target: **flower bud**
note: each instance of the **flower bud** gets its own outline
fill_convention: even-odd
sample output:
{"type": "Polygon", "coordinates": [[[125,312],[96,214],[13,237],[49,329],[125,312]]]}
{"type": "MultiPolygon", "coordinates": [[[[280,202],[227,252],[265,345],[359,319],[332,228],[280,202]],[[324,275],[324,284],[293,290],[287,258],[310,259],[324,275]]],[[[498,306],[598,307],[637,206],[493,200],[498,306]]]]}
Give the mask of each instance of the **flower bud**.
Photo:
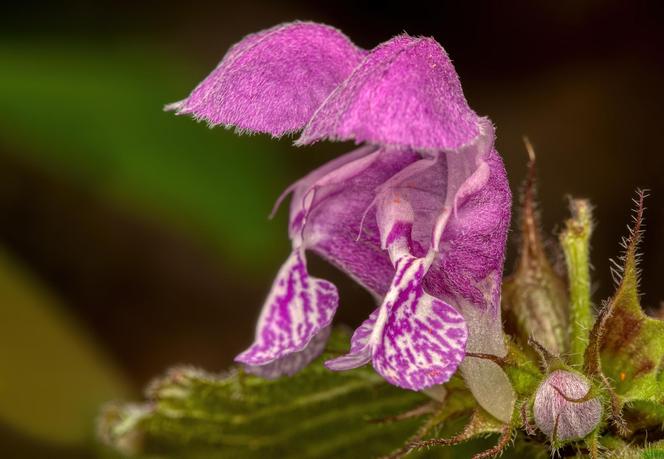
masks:
{"type": "Polygon", "coordinates": [[[576,401],[584,398],[590,389],[590,384],[582,375],[564,370],[556,370],[549,374],[537,391],[534,404],[534,416],[537,427],[552,440],[564,441],[582,438],[589,434],[600,422],[602,413],[602,406],[597,397],[582,401],[576,401]]]}
{"type": "Polygon", "coordinates": [[[560,354],[567,351],[568,310],[569,302],[566,285],[560,274],[556,272],[545,250],[544,238],[540,229],[539,215],[536,211],[535,184],[535,157],[530,144],[526,141],[530,157],[528,177],[525,184],[521,207],[521,244],[518,261],[515,271],[504,280],[502,295],[502,306],[505,314],[506,330],[525,346],[532,337],[552,354],[560,354]]]}

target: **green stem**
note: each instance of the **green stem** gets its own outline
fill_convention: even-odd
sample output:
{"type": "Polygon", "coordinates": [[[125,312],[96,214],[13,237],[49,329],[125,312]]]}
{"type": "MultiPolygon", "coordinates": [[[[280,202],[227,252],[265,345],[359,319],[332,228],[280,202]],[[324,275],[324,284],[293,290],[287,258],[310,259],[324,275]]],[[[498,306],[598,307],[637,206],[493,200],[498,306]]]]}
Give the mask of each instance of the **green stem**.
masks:
{"type": "Polygon", "coordinates": [[[572,200],[570,206],[573,218],[567,220],[565,229],[560,236],[560,241],[564,252],[567,268],[570,297],[569,337],[570,363],[580,368],[583,364],[584,353],[589,341],[589,332],[593,323],[593,319],[590,288],[589,242],[592,231],[592,221],[591,208],[588,200],[572,200]]]}

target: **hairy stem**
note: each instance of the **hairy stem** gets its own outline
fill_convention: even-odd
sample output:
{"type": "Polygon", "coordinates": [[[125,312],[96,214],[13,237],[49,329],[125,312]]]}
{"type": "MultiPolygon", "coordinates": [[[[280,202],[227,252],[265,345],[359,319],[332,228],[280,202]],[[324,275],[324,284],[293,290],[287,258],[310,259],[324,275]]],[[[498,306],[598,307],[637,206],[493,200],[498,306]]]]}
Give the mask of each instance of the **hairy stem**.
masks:
{"type": "Polygon", "coordinates": [[[566,222],[566,226],[560,237],[561,245],[564,252],[567,268],[570,297],[569,343],[570,361],[574,366],[579,367],[583,365],[584,352],[588,344],[589,334],[593,321],[590,286],[589,242],[592,231],[592,223],[591,208],[589,202],[585,200],[571,200],[571,206],[572,218],[566,222]]]}

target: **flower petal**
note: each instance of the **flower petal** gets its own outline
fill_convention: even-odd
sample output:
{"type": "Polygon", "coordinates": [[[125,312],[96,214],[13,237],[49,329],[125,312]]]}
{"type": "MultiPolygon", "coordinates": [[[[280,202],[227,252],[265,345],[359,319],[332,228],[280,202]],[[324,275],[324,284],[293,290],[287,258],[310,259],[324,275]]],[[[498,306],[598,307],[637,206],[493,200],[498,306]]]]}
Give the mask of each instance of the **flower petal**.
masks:
{"type": "MultiPolygon", "coordinates": [[[[245,351],[236,357],[236,361],[253,367],[271,364],[284,357],[303,351],[322,330],[329,326],[338,305],[338,295],[335,286],[329,282],[308,276],[303,250],[297,248],[282,266],[275,280],[270,293],[265,303],[259,319],[254,343],[245,351]]],[[[313,348],[297,357],[291,357],[291,361],[285,363],[283,368],[290,374],[308,363],[316,356],[315,350],[322,351],[322,347],[316,344],[313,348]]],[[[282,368],[280,364],[268,369],[268,373],[282,368]]]]}
{"type": "Polygon", "coordinates": [[[463,197],[462,202],[456,206],[456,213],[452,210],[444,227],[439,242],[442,256],[437,258],[428,274],[425,285],[430,294],[440,298],[457,297],[465,299],[484,311],[490,311],[492,315],[500,317],[499,301],[500,281],[504,260],[507,232],[509,227],[511,208],[511,196],[504,166],[496,151],[492,149],[485,162],[488,173],[481,188],[463,197]]]}
{"type": "MultiPolygon", "coordinates": [[[[451,306],[425,293],[422,285],[426,274],[435,256],[435,252],[430,250],[425,257],[418,258],[411,254],[413,244],[411,235],[415,214],[409,201],[396,188],[383,192],[378,199],[376,216],[383,246],[387,249],[395,270],[390,287],[379,309],[354,333],[351,353],[327,363],[328,368],[342,370],[363,364],[370,355],[375,369],[390,383],[408,389],[419,390],[446,382],[456,370],[464,355],[467,331],[463,316],[451,306]]],[[[410,165],[419,169],[417,162],[410,165]]]]}
{"type": "Polygon", "coordinates": [[[451,306],[425,293],[421,288],[401,293],[402,303],[396,302],[384,328],[382,340],[374,349],[373,358],[374,368],[389,382],[400,387],[413,390],[419,390],[449,381],[464,357],[467,331],[463,316],[451,306]]]}
{"type": "Polygon", "coordinates": [[[469,143],[479,135],[479,118],[470,108],[465,99],[457,73],[443,48],[433,38],[415,37],[400,35],[376,47],[355,70],[326,100],[309,122],[297,144],[308,144],[325,138],[339,140],[351,140],[425,151],[453,150],[469,143]]]}
{"type": "Polygon", "coordinates": [[[231,48],[219,65],[185,100],[165,107],[180,114],[191,114],[214,125],[234,126],[240,130],[263,132],[278,136],[301,129],[326,97],[349,75],[365,54],[337,29],[325,25],[305,22],[296,22],[281,25],[250,35],[231,48]]]}
{"type": "MultiPolygon", "coordinates": [[[[364,145],[350,152],[340,156],[326,163],[313,171],[304,177],[294,182],[283,191],[276,201],[271,212],[271,218],[275,215],[280,205],[286,197],[296,191],[299,191],[300,195],[298,196],[300,203],[305,190],[309,188],[318,180],[339,168],[347,164],[363,157],[375,151],[377,147],[369,145],[364,145]]],[[[293,219],[291,215],[291,225],[293,219]]],[[[293,197],[294,202],[296,197],[293,197]]]]}
{"type": "MultiPolygon", "coordinates": [[[[315,201],[308,211],[307,220],[302,234],[305,246],[340,268],[364,286],[377,297],[382,297],[389,288],[394,269],[386,252],[381,250],[379,229],[375,219],[375,208],[371,208],[378,187],[388,179],[405,167],[419,159],[419,155],[410,151],[389,151],[381,150],[375,159],[357,174],[345,180],[324,186],[317,192],[315,201]]],[[[296,187],[291,205],[291,222],[301,209],[301,200],[296,196],[304,196],[312,183],[304,182],[296,187]]]]}
{"type": "Polygon", "coordinates": [[[329,369],[335,371],[341,371],[348,370],[362,366],[371,361],[371,349],[369,345],[369,339],[371,335],[379,313],[380,308],[376,308],[372,313],[355,331],[351,338],[351,347],[350,352],[342,356],[325,362],[325,366],[329,369]]]}
{"type": "Polygon", "coordinates": [[[307,365],[323,352],[331,331],[331,326],[327,326],[319,331],[306,346],[303,350],[289,354],[277,359],[270,363],[260,366],[245,365],[244,367],[247,372],[267,379],[275,379],[282,376],[291,376],[307,365]]]}
{"type": "Polygon", "coordinates": [[[390,383],[406,389],[419,390],[448,381],[463,359],[467,333],[464,317],[451,306],[425,293],[422,286],[423,279],[431,262],[431,257],[419,258],[406,255],[400,258],[396,264],[396,273],[391,287],[383,303],[371,338],[373,367],[390,383]]]}
{"type": "MultiPolygon", "coordinates": [[[[469,332],[467,347],[469,352],[483,353],[504,356],[506,352],[500,314],[500,293],[506,240],[510,217],[511,197],[504,166],[496,151],[492,149],[484,161],[488,167],[488,178],[481,177],[485,185],[471,193],[457,193],[461,196],[445,224],[440,241],[440,255],[434,262],[428,273],[424,283],[426,290],[434,296],[455,306],[464,316],[468,324],[469,332]]],[[[468,357],[461,365],[462,373],[467,384],[483,408],[500,420],[509,421],[513,409],[514,393],[510,383],[504,372],[493,362],[468,357]]],[[[469,181],[475,180],[471,174],[469,181]]]]}
{"type": "MultiPolygon", "coordinates": [[[[303,229],[310,212],[318,203],[339,192],[337,185],[344,185],[367,170],[378,158],[380,151],[373,152],[357,157],[342,164],[325,174],[321,174],[314,180],[304,180],[294,189],[291,208],[290,236],[295,245],[299,245],[303,229]]],[[[344,158],[354,154],[350,153],[344,158]]]]}

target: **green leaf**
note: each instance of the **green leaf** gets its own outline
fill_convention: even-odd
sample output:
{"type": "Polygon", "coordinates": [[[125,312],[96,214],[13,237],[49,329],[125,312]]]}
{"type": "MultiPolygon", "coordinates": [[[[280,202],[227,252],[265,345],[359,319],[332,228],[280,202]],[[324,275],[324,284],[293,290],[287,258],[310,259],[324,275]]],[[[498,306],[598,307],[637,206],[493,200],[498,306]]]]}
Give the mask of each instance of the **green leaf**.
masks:
{"type": "Polygon", "coordinates": [[[320,359],[293,377],[269,381],[235,370],[223,376],[216,376],[188,367],[174,368],[164,377],[154,382],[148,390],[149,403],[141,405],[111,405],[105,409],[101,419],[100,430],[104,441],[127,452],[178,458],[234,457],[239,458],[290,457],[296,458],[355,457],[375,457],[395,449],[413,434],[421,418],[407,419],[396,422],[374,422],[379,419],[405,412],[431,400],[423,394],[402,390],[388,384],[369,367],[336,374],[325,369],[320,359]]]}
{"type": "Polygon", "coordinates": [[[626,401],[640,400],[660,403],[664,402],[664,365],[664,322],[648,317],[641,308],[638,290],[639,274],[637,266],[638,256],[637,252],[643,229],[643,201],[646,195],[639,193],[638,206],[630,237],[626,242],[626,249],[622,271],[622,279],[615,294],[602,312],[604,322],[600,348],[601,361],[603,373],[611,380],[617,393],[623,396],[626,401]]]}
{"type": "Polygon", "coordinates": [[[49,443],[60,448],[81,447],[93,439],[93,423],[99,404],[110,398],[124,396],[128,391],[124,377],[97,345],[65,311],[62,306],[46,289],[13,262],[4,251],[0,250],[0,423],[29,438],[49,443]]]}

